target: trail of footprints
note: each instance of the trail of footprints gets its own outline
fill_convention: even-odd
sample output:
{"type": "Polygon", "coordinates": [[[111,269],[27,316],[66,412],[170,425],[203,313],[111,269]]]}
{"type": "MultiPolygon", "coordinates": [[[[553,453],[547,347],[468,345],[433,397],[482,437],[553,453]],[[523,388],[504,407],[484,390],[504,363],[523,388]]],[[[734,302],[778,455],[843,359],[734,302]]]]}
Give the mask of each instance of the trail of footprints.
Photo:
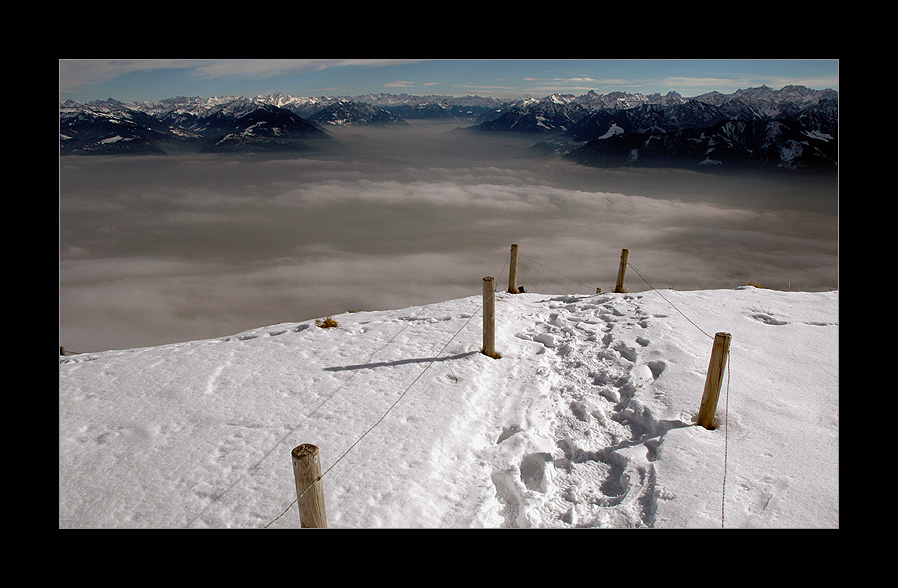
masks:
{"type": "MultiPolygon", "coordinates": [[[[639,308],[639,295],[567,297],[551,299],[547,319],[516,336],[543,345],[536,353],[547,353],[553,372],[562,375],[552,385],[551,398],[562,404],[553,408],[558,420],[554,423],[555,449],[550,452],[534,452],[524,456],[517,470],[496,471],[492,478],[506,526],[521,527],[533,524],[563,527],[644,527],[653,525],[657,501],[667,497],[657,483],[653,462],[663,424],[656,421],[642,403],[634,399],[636,393],[659,377],[666,367],[663,361],[638,362],[640,355],[652,342],[638,333],[647,328],[652,317],[639,308]]],[[[510,425],[496,440],[500,444],[521,431],[519,425],[510,425]]]]}

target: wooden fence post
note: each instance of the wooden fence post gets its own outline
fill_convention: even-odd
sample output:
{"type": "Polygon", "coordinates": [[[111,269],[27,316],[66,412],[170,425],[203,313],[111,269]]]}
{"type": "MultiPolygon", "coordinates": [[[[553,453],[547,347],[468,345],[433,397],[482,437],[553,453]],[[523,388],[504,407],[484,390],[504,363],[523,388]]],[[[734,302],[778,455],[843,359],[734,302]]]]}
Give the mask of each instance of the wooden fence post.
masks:
{"type": "Polygon", "coordinates": [[[518,293],[516,281],[518,254],[518,244],[511,244],[511,255],[509,268],[508,291],[510,293],[518,293]]]}
{"type": "Polygon", "coordinates": [[[500,357],[495,350],[495,306],[494,277],[483,277],[483,346],[482,353],[490,357],[498,359],[500,357]]]}
{"type": "Polygon", "coordinates": [[[311,444],[301,444],[291,451],[301,528],[327,528],[323,490],[320,481],[321,473],[318,447],[311,444]]]}
{"type": "Polygon", "coordinates": [[[699,413],[696,423],[707,429],[715,428],[714,418],[716,413],[719,395],[723,379],[724,370],[726,366],[731,339],[731,334],[719,331],[715,336],[699,413]]]}
{"type": "Polygon", "coordinates": [[[624,279],[627,263],[629,253],[629,249],[622,249],[621,253],[620,264],[614,291],[616,293],[624,293],[624,279]]]}

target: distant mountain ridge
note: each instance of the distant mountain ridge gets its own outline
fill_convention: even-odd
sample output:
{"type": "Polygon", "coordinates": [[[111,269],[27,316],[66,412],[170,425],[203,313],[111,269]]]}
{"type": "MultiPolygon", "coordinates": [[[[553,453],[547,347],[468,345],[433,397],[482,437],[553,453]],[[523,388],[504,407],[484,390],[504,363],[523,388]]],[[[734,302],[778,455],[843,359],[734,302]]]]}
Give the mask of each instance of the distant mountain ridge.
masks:
{"type": "Polygon", "coordinates": [[[699,167],[716,166],[729,169],[760,166],[779,169],[836,171],[838,167],[838,94],[832,90],[815,91],[796,86],[788,86],[777,92],[765,87],[739,91],[726,97],[714,92],[670,106],[645,105],[630,109],[592,113],[565,133],[566,146],[560,151],[567,158],[586,165],[609,166],[626,165],[637,166],[699,167]]]}
{"type": "Polygon", "coordinates": [[[588,165],[610,166],[635,165],[662,165],[679,167],[764,165],[788,169],[838,169],[838,93],[833,90],[813,90],[799,85],[776,90],[763,86],[724,94],[713,92],[687,99],[673,91],[665,95],[616,92],[601,94],[591,91],[582,95],[556,94],[503,101],[493,98],[373,94],[351,97],[295,97],[278,93],[253,97],[177,97],[156,101],[124,103],[112,99],[85,103],[70,101],[60,104],[60,154],[161,154],[185,152],[235,153],[298,151],[313,149],[329,138],[326,128],[333,125],[406,126],[409,120],[457,120],[472,131],[525,133],[541,137],[534,147],[588,165]]]}
{"type": "Polygon", "coordinates": [[[586,165],[610,167],[631,166],[703,167],[716,166],[731,168],[762,166],[783,169],[837,170],[838,164],[838,93],[833,90],[812,90],[802,86],[787,86],[778,91],[763,86],[735,92],[729,95],[713,92],[686,99],[675,93],[646,95],[617,93],[609,95],[589,93],[579,97],[555,94],[541,99],[523,100],[507,106],[471,128],[483,132],[518,132],[549,136],[534,146],[586,165]]]}
{"type": "Polygon", "coordinates": [[[142,103],[123,103],[112,99],[84,104],[68,101],[60,105],[60,154],[65,155],[168,154],[186,152],[231,153],[267,151],[289,151],[309,149],[309,141],[326,139],[327,135],[322,129],[288,110],[244,98],[222,99],[178,98],[142,103]]]}

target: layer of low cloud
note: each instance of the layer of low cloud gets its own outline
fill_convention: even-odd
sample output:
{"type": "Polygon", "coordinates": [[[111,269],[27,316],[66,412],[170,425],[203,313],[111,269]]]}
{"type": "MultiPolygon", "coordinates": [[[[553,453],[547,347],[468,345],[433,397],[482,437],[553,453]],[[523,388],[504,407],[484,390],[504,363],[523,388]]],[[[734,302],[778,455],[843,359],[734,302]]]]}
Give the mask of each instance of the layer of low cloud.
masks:
{"type": "MultiPolygon", "coordinates": [[[[402,135],[344,131],[337,154],[273,160],[192,156],[161,158],[63,158],[60,171],[60,344],[77,351],[132,347],[227,336],[256,327],[315,318],[353,310],[396,308],[479,294],[483,276],[492,275],[504,286],[510,243],[520,245],[519,285],[545,294],[590,293],[613,288],[621,248],[630,248],[630,261],[654,287],[686,289],[731,288],[756,280],[778,288],[817,290],[837,287],[837,222],[834,192],[822,199],[816,187],[806,186],[806,196],[784,180],[750,181],[671,171],[603,171],[527,155],[526,142],[506,137],[469,144],[465,135],[429,132],[402,135]]],[[[650,287],[631,272],[627,288],[640,291],[650,287]]]]}

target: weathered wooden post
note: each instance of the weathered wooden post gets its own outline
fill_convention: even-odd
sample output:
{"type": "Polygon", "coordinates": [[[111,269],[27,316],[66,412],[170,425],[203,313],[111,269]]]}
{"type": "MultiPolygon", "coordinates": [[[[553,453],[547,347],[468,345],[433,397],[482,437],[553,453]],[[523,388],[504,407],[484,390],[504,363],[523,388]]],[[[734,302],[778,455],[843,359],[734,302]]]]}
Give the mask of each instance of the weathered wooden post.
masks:
{"type": "Polygon", "coordinates": [[[629,253],[629,249],[622,249],[621,253],[620,264],[614,291],[616,293],[624,293],[624,279],[627,263],[629,253]]]}
{"type": "Polygon", "coordinates": [[[508,288],[508,293],[518,293],[516,281],[518,254],[518,244],[512,244],[511,246],[509,271],[508,288]]]}
{"type": "Polygon", "coordinates": [[[495,306],[494,277],[484,277],[482,294],[483,298],[483,346],[482,353],[493,358],[497,358],[501,357],[495,352],[495,306]]]}
{"type": "Polygon", "coordinates": [[[697,423],[707,429],[715,428],[714,418],[716,411],[725,368],[727,363],[728,355],[731,339],[731,334],[719,331],[715,336],[713,346],[697,423]]]}
{"type": "Polygon", "coordinates": [[[301,444],[291,451],[301,528],[327,528],[323,490],[320,480],[321,474],[318,446],[310,444],[301,444]]]}

